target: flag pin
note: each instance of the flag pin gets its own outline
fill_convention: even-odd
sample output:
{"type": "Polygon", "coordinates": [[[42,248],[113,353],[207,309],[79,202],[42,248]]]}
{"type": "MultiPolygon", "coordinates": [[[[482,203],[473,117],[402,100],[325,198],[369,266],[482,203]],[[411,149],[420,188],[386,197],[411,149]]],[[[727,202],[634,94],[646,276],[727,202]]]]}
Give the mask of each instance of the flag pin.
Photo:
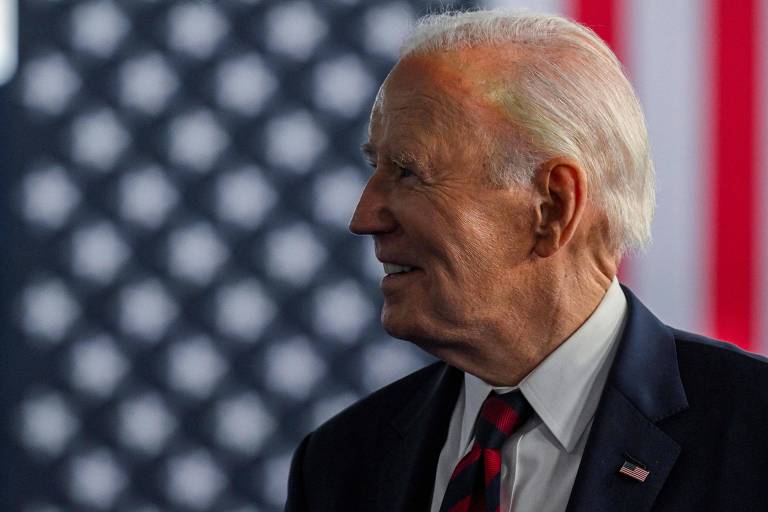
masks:
{"type": "Polygon", "coordinates": [[[637,461],[633,459],[634,460],[625,460],[619,470],[619,473],[628,476],[628,477],[640,482],[645,482],[646,478],[649,476],[650,472],[646,469],[637,461]]]}

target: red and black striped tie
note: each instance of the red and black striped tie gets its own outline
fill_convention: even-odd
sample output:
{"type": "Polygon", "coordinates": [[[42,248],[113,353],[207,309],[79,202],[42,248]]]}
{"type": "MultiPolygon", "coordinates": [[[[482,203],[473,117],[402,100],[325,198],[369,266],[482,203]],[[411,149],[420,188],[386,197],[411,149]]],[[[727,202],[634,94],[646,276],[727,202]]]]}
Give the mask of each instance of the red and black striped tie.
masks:
{"type": "Polygon", "coordinates": [[[439,512],[500,512],[501,447],[517,428],[524,423],[531,412],[531,408],[519,390],[501,394],[493,392],[484,400],[475,428],[475,441],[470,450],[457,465],[451,477],[439,512]]]}

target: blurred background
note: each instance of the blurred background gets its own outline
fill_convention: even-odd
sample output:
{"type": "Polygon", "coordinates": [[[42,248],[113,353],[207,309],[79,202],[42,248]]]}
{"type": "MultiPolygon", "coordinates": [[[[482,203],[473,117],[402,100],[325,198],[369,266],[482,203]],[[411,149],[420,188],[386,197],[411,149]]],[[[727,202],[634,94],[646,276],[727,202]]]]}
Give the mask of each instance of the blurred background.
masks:
{"type": "Polygon", "coordinates": [[[766,119],[768,1],[754,0],[574,0],[469,2],[384,0],[106,1],[0,0],[0,147],[2,154],[0,217],[2,290],[6,316],[0,354],[0,402],[4,406],[0,450],[0,510],[33,512],[84,511],[278,511],[283,507],[291,452],[306,433],[350,403],[429,361],[427,355],[385,334],[378,324],[380,267],[368,240],[351,236],[345,229],[369,170],[359,155],[372,98],[397,56],[400,41],[418,16],[443,9],[504,6],[567,14],[591,26],[616,49],[638,91],[647,116],[657,170],[658,206],[652,247],[624,262],[622,278],[665,322],[732,341],[752,351],[768,353],[768,263],[766,119]]]}

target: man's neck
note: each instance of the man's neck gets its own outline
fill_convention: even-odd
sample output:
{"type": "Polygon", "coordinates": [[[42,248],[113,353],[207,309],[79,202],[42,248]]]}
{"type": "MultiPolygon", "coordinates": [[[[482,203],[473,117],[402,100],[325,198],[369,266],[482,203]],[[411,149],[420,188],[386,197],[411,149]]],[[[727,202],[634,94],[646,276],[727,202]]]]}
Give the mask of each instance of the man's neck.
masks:
{"type": "Polygon", "coordinates": [[[490,330],[489,334],[494,337],[496,350],[489,354],[477,354],[463,370],[470,372],[490,384],[496,386],[515,386],[575,332],[592,314],[603,299],[614,277],[602,275],[577,283],[570,283],[566,286],[553,286],[546,292],[535,298],[534,307],[522,319],[517,315],[510,315],[506,322],[490,330]]]}

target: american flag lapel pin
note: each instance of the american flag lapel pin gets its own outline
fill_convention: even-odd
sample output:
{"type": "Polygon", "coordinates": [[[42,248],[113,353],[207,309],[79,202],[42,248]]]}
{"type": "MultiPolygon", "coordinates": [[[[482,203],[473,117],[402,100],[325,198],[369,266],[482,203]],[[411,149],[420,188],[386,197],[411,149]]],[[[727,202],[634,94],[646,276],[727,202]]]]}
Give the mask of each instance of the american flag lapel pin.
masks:
{"type": "Polygon", "coordinates": [[[631,457],[625,454],[625,460],[619,470],[619,473],[640,482],[644,482],[650,473],[643,464],[631,457]]]}

